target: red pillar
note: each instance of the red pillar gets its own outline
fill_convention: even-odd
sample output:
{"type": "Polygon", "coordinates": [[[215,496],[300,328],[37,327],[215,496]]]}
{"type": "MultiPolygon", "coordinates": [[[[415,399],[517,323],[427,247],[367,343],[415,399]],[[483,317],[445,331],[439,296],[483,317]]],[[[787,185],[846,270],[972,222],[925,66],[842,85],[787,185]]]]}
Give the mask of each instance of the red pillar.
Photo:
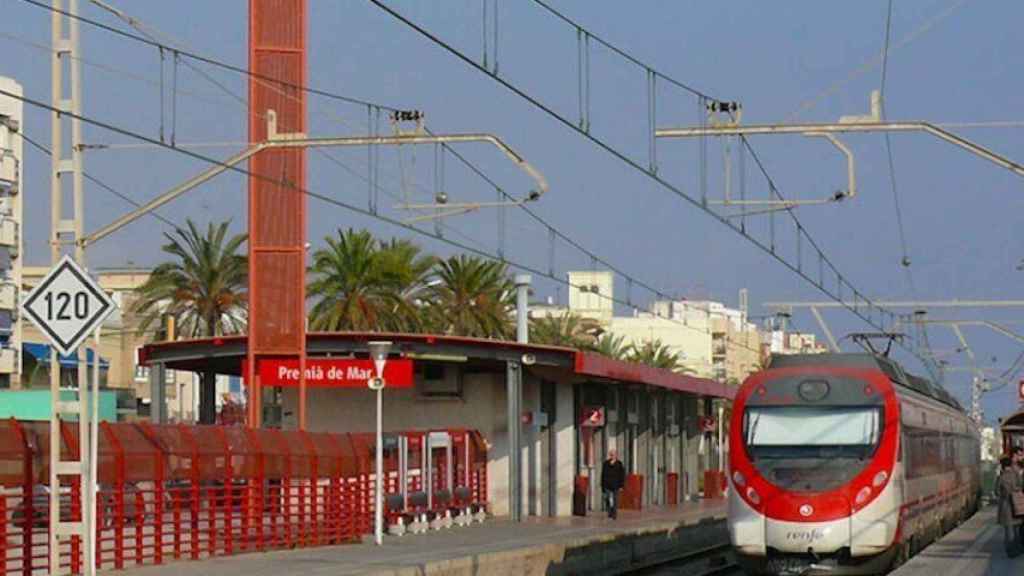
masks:
{"type": "MultiPolygon", "coordinates": [[[[259,357],[271,355],[298,358],[300,370],[299,395],[299,429],[306,429],[305,332],[306,158],[304,149],[264,150],[250,159],[249,198],[249,334],[246,359],[249,374],[256,375],[259,357]]],[[[268,111],[275,111],[278,133],[306,133],[306,93],[300,88],[307,84],[307,0],[249,0],[249,69],[253,74],[249,78],[249,141],[254,144],[266,140],[268,111]]],[[[250,425],[259,427],[261,418],[261,390],[257,384],[250,387],[250,425]]]]}

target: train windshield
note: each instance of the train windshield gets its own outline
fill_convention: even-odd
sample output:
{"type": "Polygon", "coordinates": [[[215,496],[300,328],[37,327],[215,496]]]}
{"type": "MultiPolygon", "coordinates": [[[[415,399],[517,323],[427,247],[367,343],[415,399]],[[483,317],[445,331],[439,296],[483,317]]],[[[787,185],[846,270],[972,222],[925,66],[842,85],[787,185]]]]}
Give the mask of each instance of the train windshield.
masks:
{"type": "Polygon", "coordinates": [[[779,486],[798,491],[821,491],[835,488],[850,480],[865,466],[877,447],[881,436],[882,416],[881,406],[845,406],[837,407],[807,406],[760,406],[747,408],[745,416],[745,443],[749,457],[766,479],[779,486]]]}

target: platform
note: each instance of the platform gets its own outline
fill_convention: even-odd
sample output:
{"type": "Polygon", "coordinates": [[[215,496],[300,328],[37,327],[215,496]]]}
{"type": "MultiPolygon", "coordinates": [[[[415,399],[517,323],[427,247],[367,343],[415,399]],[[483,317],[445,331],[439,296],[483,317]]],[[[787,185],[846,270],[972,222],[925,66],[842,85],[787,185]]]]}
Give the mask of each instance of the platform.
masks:
{"type": "Polygon", "coordinates": [[[992,505],[983,509],[959,527],[925,549],[896,571],[892,572],[889,576],[937,576],[946,574],[960,576],[1017,576],[1024,575],[1024,554],[1012,560],[1005,555],[1003,540],[1003,528],[996,523],[996,509],[992,505]]]}
{"type": "Polygon", "coordinates": [[[280,576],[294,574],[317,576],[393,576],[443,574],[447,576],[484,574],[493,575],[618,573],[671,559],[675,556],[727,543],[725,501],[702,501],[674,507],[658,508],[640,512],[622,511],[615,522],[601,516],[562,518],[530,518],[517,525],[504,519],[489,519],[485,523],[416,535],[386,536],[383,548],[370,543],[247,554],[196,561],[180,561],[157,566],[132,567],[123,572],[135,576],[280,576]]]}

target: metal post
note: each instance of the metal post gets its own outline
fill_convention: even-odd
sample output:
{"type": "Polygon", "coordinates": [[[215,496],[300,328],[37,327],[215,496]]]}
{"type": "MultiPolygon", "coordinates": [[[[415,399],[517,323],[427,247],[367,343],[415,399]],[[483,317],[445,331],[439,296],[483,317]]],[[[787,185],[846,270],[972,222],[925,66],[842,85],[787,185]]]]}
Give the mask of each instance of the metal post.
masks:
{"type": "MultiPolygon", "coordinates": [[[[81,76],[79,42],[78,0],[67,0],[67,17],[63,12],[65,4],[64,0],[53,0],[51,20],[51,101],[54,109],[70,113],[70,159],[63,144],[63,118],[60,112],[51,112],[51,227],[50,231],[51,261],[55,266],[60,259],[63,245],[73,244],[75,261],[85,268],[85,247],[82,242],[84,205],[81,112],[81,76]],[[71,175],[72,213],[70,218],[64,218],[64,189],[62,183],[64,175],[71,175]],[[69,65],[68,94],[65,98],[65,61],[69,65]],[[74,236],[73,242],[66,242],[64,236],[74,236]]],[[[64,402],[60,396],[61,371],[58,351],[52,348],[50,356],[50,386],[51,394],[50,439],[49,565],[51,574],[60,574],[60,539],[73,534],[83,539],[87,555],[91,549],[94,534],[88,531],[88,510],[95,508],[90,497],[90,426],[88,368],[85,347],[80,347],[77,373],[78,401],[64,402]],[[60,520],[60,475],[78,476],[82,495],[83,521],[67,523],[60,520]],[[77,413],[79,421],[79,462],[67,462],[60,459],[61,415],[77,413]]],[[[95,573],[95,563],[87,562],[83,572],[89,576],[95,573]]]]}
{"type": "Polygon", "coordinates": [[[516,303],[517,313],[516,317],[517,335],[517,342],[525,344],[529,342],[528,303],[529,288],[531,281],[531,275],[520,274],[515,276],[514,281],[517,291],[516,303]]]}
{"type": "Polygon", "coordinates": [[[376,394],[376,453],[375,476],[375,545],[382,546],[383,524],[383,452],[382,429],[382,387],[377,389],[376,394]]]}
{"type": "Polygon", "coordinates": [[[383,511],[384,499],[383,492],[384,488],[383,481],[384,470],[383,461],[382,408],[382,393],[386,383],[384,378],[385,368],[389,352],[392,345],[391,341],[372,341],[367,343],[369,353],[374,363],[377,378],[372,378],[368,383],[369,388],[376,392],[376,443],[375,484],[375,504],[374,508],[375,524],[375,545],[382,546],[383,528],[383,511]]]}
{"type": "Polygon", "coordinates": [[[724,406],[719,405],[718,410],[718,447],[719,469],[720,471],[724,471],[726,467],[725,464],[724,441],[724,424],[723,420],[724,412],[724,406]]]}
{"type": "Polygon", "coordinates": [[[89,438],[90,461],[93,465],[89,467],[88,482],[88,496],[85,501],[88,505],[86,517],[87,521],[87,530],[91,537],[86,540],[86,574],[95,574],[97,552],[96,529],[97,525],[96,510],[96,493],[98,482],[98,441],[100,366],[100,358],[101,327],[96,328],[94,336],[94,356],[91,398],[92,417],[90,421],[91,431],[89,438]]]}
{"type": "Polygon", "coordinates": [[[521,371],[519,362],[510,360],[507,364],[508,428],[508,446],[509,452],[508,481],[509,513],[511,521],[516,522],[521,521],[520,470],[521,449],[520,440],[520,415],[521,371]]]}

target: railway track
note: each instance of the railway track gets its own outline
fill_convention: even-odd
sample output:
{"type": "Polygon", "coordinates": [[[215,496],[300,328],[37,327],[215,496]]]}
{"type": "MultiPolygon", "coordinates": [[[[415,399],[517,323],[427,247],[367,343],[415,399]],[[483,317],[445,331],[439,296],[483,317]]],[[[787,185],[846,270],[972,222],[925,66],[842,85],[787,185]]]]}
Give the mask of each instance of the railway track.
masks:
{"type": "Polygon", "coordinates": [[[694,552],[674,559],[652,565],[629,573],[639,576],[741,576],[743,572],[733,559],[731,545],[723,544],[694,552]]]}

